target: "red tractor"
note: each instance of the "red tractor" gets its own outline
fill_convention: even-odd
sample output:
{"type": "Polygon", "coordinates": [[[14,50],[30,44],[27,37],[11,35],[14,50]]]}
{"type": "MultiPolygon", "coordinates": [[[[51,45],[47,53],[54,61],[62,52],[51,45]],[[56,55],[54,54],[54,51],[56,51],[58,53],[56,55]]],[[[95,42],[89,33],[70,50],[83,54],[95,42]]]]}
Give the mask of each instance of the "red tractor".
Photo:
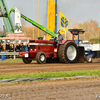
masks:
{"type": "MultiPolygon", "coordinates": [[[[74,40],[62,40],[57,46],[55,41],[39,40],[30,40],[29,43],[29,50],[27,51],[23,51],[19,52],[19,57],[22,57],[24,63],[28,64],[32,62],[31,61],[35,59],[37,62],[38,63],[40,64],[48,62],[55,62],[53,61],[64,63],[69,63],[84,62],[84,47],[80,47],[75,44],[74,40]]],[[[50,35],[54,38],[58,37],[57,36],[57,34],[51,31],[43,26],[39,24],[22,14],[20,14],[22,18],[23,18],[27,21],[33,25],[37,27],[43,31],[50,35]]],[[[0,17],[6,17],[7,20],[7,17],[10,21],[9,17],[11,13],[11,12],[15,12],[15,10],[11,8],[8,12],[4,2],[3,0],[0,1],[1,2],[0,5],[1,5],[0,12],[0,17]]],[[[78,33],[83,32],[85,31],[78,29],[80,30],[76,29],[73,29],[69,30],[69,31],[74,34],[80,34],[78,33]]]]}
{"type": "MultiPolygon", "coordinates": [[[[41,40],[30,40],[29,43],[29,51],[23,51],[19,52],[19,57],[22,57],[24,63],[28,64],[32,62],[32,60],[36,60],[38,62],[36,63],[43,64],[49,62],[56,62],[54,61],[64,63],[69,63],[84,62],[84,47],[78,47],[75,42],[74,40],[63,40],[58,44],[60,45],[56,46],[56,42],[55,41],[41,40]]],[[[75,31],[80,32],[77,30],[72,30],[75,31]]]]}

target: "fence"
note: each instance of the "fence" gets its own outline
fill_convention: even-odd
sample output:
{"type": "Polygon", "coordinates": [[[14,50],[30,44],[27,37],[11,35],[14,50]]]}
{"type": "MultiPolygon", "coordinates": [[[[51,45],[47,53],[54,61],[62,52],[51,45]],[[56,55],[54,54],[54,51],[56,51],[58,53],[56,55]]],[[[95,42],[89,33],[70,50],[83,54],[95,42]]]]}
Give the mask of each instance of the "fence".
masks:
{"type": "Polygon", "coordinates": [[[13,55],[14,57],[14,59],[16,59],[16,55],[19,55],[19,52],[0,52],[1,57],[3,55],[13,55]]]}

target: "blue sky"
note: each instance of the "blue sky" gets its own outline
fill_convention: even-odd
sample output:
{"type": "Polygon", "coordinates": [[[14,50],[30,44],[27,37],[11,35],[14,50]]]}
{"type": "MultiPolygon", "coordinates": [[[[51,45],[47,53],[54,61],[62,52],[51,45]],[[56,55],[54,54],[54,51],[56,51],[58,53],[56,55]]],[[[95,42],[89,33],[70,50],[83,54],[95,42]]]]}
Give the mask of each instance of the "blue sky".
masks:
{"type": "MultiPolygon", "coordinates": [[[[99,18],[100,8],[100,0],[58,0],[58,28],[59,30],[60,18],[60,9],[62,12],[70,22],[70,18],[72,18],[76,20],[76,22],[80,23],[84,23],[82,22],[89,20],[87,19],[92,18],[92,19],[97,21],[99,20],[98,16],[99,18]]],[[[31,19],[33,19],[33,0],[7,0],[6,1],[8,8],[8,9],[17,7],[22,14],[30,18],[31,19]]],[[[47,0],[40,0],[40,24],[46,27],[47,27],[47,0]]],[[[37,23],[38,21],[38,0],[34,0],[35,1],[35,5],[34,10],[35,10],[34,15],[34,19],[37,23]]],[[[0,28],[2,28],[2,22],[0,17],[0,28]]],[[[11,14],[11,16],[14,23],[14,14],[11,14]]],[[[26,24],[29,26],[31,26],[31,24],[27,22],[26,24]]]]}

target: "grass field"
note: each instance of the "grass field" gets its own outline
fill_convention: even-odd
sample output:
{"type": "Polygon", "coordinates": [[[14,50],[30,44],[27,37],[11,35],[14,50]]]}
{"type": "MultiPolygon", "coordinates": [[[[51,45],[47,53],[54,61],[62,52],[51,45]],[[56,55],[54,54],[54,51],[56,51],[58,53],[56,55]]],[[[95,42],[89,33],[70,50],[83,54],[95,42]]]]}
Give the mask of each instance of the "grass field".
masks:
{"type": "MultiPolygon", "coordinates": [[[[16,62],[23,62],[22,59],[7,59],[3,60],[0,60],[0,62],[13,62],[11,63],[16,62]]],[[[35,62],[35,60],[31,61],[34,62],[35,62]]]]}
{"type": "Polygon", "coordinates": [[[22,59],[6,59],[4,60],[0,60],[0,62],[23,62],[22,59]]]}
{"type": "Polygon", "coordinates": [[[56,72],[51,72],[39,73],[35,73],[23,74],[19,74],[5,75],[0,75],[0,79],[10,79],[23,78],[52,78],[63,77],[67,77],[80,76],[93,76],[100,75],[100,70],[82,70],[78,71],[70,71],[56,72]]]}

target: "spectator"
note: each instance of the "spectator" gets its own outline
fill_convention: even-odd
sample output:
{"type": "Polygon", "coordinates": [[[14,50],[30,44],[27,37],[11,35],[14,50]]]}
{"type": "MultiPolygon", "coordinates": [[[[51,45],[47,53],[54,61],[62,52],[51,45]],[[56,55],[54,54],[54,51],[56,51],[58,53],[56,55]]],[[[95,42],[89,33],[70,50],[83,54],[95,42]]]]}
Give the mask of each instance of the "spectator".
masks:
{"type": "Polygon", "coordinates": [[[14,51],[14,47],[16,52],[24,51],[28,51],[28,44],[27,42],[24,46],[23,43],[18,44],[18,43],[13,44],[9,42],[5,43],[6,42],[1,42],[0,45],[0,52],[3,51],[7,52],[5,51],[12,52],[14,51]]]}
{"type": "Polygon", "coordinates": [[[8,50],[8,41],[6,44],[6,50],[8,50]]]}
{"type": "Polygon", "coordinates": [[[9,53],[10,49],[10,43],[8,41],[6,44],[6,49],[9,53]]]}
{"type": "Polygon", "coordinates": [[[6,52],[6,45],[3,41],[3,51],[6,52]]]}
{"type": "Polygon", "coordinates": [[[14,47],[14,51],[16,51],[17,42],[16,44],[15,42],[14,47]]]}
{"type": "Polygon", "coordinates": [[[13,52],[14,51],[14,47],[13,44],[10,44],[10,52],[13,52]]]}
{"type": "Polygon", "coordinates": [[[16,47],[15,49],[17,53],[18,52],[20,51],[20,46],[17,42],[16,47]]]}
{"type": "Polygon", "coordinates": [[[25,46],[25,51],[28,51],[28,43],[26,43],[25,46]]]}
{"type": "Polygon", "coordinates": [[[4,50],[3,49],[1,42],[0,45],[0,52],[4,50]]]}
{"type": "Polygon", "coordinates": [[[25,47],[22,42],[20,45],[20,51],[25,51],[25,47]]]}

